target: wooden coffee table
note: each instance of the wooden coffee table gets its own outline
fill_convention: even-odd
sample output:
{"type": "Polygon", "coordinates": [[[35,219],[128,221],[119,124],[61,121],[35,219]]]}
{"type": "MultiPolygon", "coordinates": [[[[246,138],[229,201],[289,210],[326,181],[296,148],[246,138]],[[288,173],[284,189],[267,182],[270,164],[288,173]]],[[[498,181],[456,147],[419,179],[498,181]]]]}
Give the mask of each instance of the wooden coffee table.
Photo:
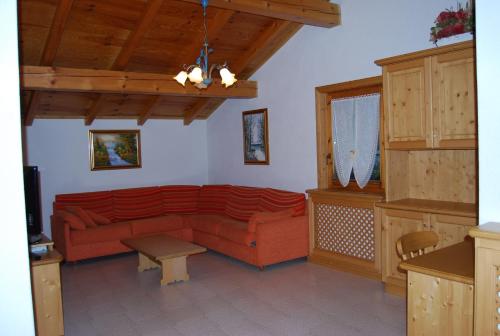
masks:
{"type": "Polygon", "coordinates": [[[189,280],[189,275],[187,271],[186,259],[189,255],[206,252],[206,248],[162,234],[126,239],[120,241],[125,245],[137,251],[139,258],[138,271],[142,272],[146,270],[161,267],[162,273],[161,285],[169,284],[178,281],[185,281],[189,280]]]}

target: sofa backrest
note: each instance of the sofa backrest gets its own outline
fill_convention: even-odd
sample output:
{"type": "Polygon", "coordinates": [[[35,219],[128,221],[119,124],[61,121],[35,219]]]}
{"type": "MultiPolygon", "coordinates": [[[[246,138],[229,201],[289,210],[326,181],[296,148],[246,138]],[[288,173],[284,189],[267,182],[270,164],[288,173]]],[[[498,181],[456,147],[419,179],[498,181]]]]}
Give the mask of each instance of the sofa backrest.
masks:
{"type": "Polygon", "coordinates": [[[226,203],[225,209],[224,213],[228,216],[238,220],[244,221],[248,221],[249,219],[254,213],[259,211],[259,205],[262,195],[264,188],[249,187],[239,186],[231,186],[226,203]]]}
{"type": "Polygon", "coordinates": [[[166,214],[172,213],[191,214],[197,213],[198,209],[198,201],[200,193],[200,186],[188,185],[170,185],[160,187],[161,194],[163,202],[163,212],[166,214]]]}
{"type": "Polygon", "coordinates": [[[300,216],[305,214],[306,205],[306,201],[304,193],[299,193],[269,188],[264,188],[262,195],[259,205],[259,210],[266,212],[275,212],[283,210],[292,209],[294,210],[294,216],[300,216]]]}
{"type": "Polygon", "coordinates": [[[144,187],[140,188],[135,188],[115,190],[112,191],[113,197],[113,203],[114,219],[117,221],[129,220],[134,219],[151,217],[163,215],[163,202],[160,187],[144,187]]]}
{"type": "Polygon", "coordinates": [[[290,209],[294,209],[294,215],[304,215],[306,205],[304,194],[268,188],[262,188],[226,185],[203,185],[202,187],[190,185],[171,185],[173,186],[147,187],[104,191],[56,195],[53,206],[54,211],[63,209],[67,206],[77,206],[93,211],[106,217],[113,221],[118,221],[157,216],[172,213],[192,214],[197,213],[226,215],[238,220],[247,221],[256,211],[273,212],[290,209]]]}
{"type": "Polygon", "coordinates": [[[93,211],[108,218],[114,222],[113,195],[111,191],[100,191],[98,192],[90,192],[67,194],[60,194],[55,196],[55,201],[53,204],[53,214],[58,210],[63,210],[67,206],[76,206],[93,211]]]}
{"type": "Polygon", "coordinates": [[[198,213],[205,214],[217,214],[221,215],[225,213],[226,202],[231,186],[229,185],[203,185],[200,189],[199,197],[198,202],[198,213]]]}

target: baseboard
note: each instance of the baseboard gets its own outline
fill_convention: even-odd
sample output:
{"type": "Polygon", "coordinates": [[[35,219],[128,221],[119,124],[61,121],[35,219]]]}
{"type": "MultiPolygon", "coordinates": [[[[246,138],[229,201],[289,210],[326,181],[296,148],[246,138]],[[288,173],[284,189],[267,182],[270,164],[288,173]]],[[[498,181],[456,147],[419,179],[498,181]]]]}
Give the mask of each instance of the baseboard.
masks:
{"type": "Polygon", "coordinates": [[[315,251],[308,257],[308,261],[317,264],[329,267],[337,270],[354,274],[376,280],[381,280],[381,273],[375,266],[375,262],[366,261],[361,259],[324,251],[315,251]]]}

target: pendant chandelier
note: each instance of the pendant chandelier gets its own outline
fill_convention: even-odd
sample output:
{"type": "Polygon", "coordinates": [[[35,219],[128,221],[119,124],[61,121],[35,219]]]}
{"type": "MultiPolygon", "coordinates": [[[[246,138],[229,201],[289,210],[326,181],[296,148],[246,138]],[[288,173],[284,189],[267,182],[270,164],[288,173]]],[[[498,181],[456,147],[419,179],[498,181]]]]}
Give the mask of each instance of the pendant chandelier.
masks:
{"type": "Polygon", "coordinates": [[[196,61],[196,63],[188,66],[184,64],[184,70],[180,71],[174,79],[180,84],[184,86],[187,79],[189,79],[191,83],[199,89],[206,89],[213,81],[212,74],[215,69],[219,70],[220,75],[222,79],[221,83],[225,85],[226,88],[234,84],[237,80],[234,74],[229,71],[226,62],[222,65],[213,64],[209,66],[208,55],[214,51],[210,47],[209,49],[206,19],[206,9],[208,5],[208,0],[201,0],[201,4],[203,9],[204,42],[200,52],[200,54],[196,61]]]}

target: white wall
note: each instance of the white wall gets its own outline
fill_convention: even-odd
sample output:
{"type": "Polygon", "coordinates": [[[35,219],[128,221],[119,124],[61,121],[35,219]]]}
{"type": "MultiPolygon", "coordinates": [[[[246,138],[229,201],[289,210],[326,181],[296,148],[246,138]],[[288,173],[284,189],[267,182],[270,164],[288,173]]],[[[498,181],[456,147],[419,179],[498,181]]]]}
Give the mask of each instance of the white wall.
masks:
{"type": "Polygon", "coordinates": [[[52,203],[56,194],[169,184],[194,184],[199,185],[207,183],[206,121],[196,121],[188,127],[183,126],[182,120],[150,120],[143,127],[138,127],[136,122],[131,120],[96,120],[91,127],[84,126],[82,120],[46,120],[36,119],[31,127],[26,127],[26,142],[27,164],[39,166],[41,179],[43,222],[44,232],[50,236],[50,216],[52,212],[52,203]],[[141,129],[142,168],[100,171],[91,171],[89,165],[89,152],[88,129],[141,129]]]}
{"type": "Polygon", "coordinates": [[[500,199],[498,192],[500,185],[499,173],[500,169],[500,157],[499,153],[500,141],[500,117],[498,103],[498,87],[495,85],[500,77],[500,47],[499,43],[500,27],[496,24],[500,10],[500,5],[499,1],[483,0],[477,0],[476,4],[477,8],[477,69],[478,91],[478,118],[479,140],[479,220],[481,224],[488,222],[500,222],[500,199]]]}
{"type": "Polygon", "coordinates": [[[22,176],[22,158],[20,118],[19,75],[18,69],[17,6],[16,1],[0,1],[0,20],[1,24],[0,37],[4,48],[0,54],[0,70],[2,74],[0,81],[0,97],[2,104],[2,131],[3,135],[2,162],[0,166],[0,176],[2,180],[0,198],[0,211],[2,215],[2,233],[3,237],[0,247],[0,335],[22,335],[29,336],[34,335],[34,320],[32,306],[31,288],[26,227],[24,209],[24,198],[22,176]]]}
{"type": "MultiPolygon", "coordinates": [[[[331,29],[304,27],[252,77],[259,85],[259,97],[252,100],[227,100],[208,121],[209,182],[276,187],[300,192],[317,186],[315,116],[315,102],[314,89],[318,86],[379,75],[382,70],[374,64],[374,60],[386,57],[433,47],[429,39],[430,28],[439,12],[456,5],[456,0],[438,0],[412,1],[390,0],[371,1],[355,0],[332,1],[341,5],[342,25],[331,29]],[[268,107],[269,128],[270,166],[244,166],[243,161],[243,148],[241,111],[268,107]]],[[[469,33],[458,37],[450,38],[440,44],[459,42],[472,37],[469,33]]]]}

